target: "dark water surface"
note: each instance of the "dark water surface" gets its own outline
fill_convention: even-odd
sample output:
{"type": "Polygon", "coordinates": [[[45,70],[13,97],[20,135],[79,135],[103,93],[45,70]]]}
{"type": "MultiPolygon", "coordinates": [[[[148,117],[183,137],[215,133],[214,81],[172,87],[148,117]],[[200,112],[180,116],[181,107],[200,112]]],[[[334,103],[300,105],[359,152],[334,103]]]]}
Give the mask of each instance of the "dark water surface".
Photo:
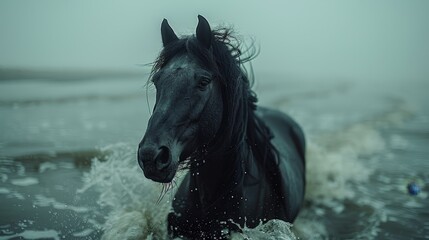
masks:
{"type": "MultiPolygon", "coordinates": [[[[160,204],[155,204],[162,187],[145,179],[136,163],[135,152],[150,115],[143,80],[119,80],[68,82],[36,81],[0,82],[0,239],[114,239],[164,239],[166,232],[165,218],[173,195],[167,195],[160,204]]],[[[244,228],[243,233],[232,235],[233,239],[293,239],[297,237],[304,239],[429,239],[429,158],[429,112],[427,91],[429,82],[395,83],[380,85],[334,81],[286,81],[267,75],[265,82],[255,86],[261,104],[287,112],[302,125],[308,138],[307,161],[307,189],[305,206],[293,226],[281,221],[272,221],[255,229],[244,228]],[[406,185],[414,181],[422,190],[416,197],[407,194],[406,185]]],[[[149,105],[153,105],[153,90],[148,90],[149,105]]]]}

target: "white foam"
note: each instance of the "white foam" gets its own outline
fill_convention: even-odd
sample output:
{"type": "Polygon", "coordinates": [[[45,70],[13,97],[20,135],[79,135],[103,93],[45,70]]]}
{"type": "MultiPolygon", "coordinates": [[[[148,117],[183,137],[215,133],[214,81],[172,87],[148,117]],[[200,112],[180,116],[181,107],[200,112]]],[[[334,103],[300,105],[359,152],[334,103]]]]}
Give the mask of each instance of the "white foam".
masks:
{"type": "Polygon", "coordinates": [[[73,206],[68,204],[62,203],[58,201],[53,198],[51,198],[41,195],[36,195],[35,198],[34,204],[35,206],[44,207],[51,207],[55,209],[63,210],[68,209],[66,210],[71,210],[78,213],[88,212],[89,210],[88,208],[84,207],[73,206]]]}
{"type": "Polygon", "coordinates": [[[410,146],[409,145],[408,141],[406,140],[402,137],[398,135],[392,135],[390,139],[390,144],[391,148],[398,149],[405,149],[410,146]]]}
{"type": "Polygon", "coordinates": [[[10,190],[6,188],[2,188],[4,187],[0,188],[0,194],[6,194],[10,193],[10,190]]]}
{"type": "Polygon", "coordinates": [[[31,239],[31,240],[36,239],[51,239],[58,240],[60,239],[59,234],[57,231],[53,230],[45,230],[41,231],[33,230],[26,230],[21,233],[16,234],[7,236],[0,236],[0,240],[3,240],[16,238],[31,239]]]}
{"type": "MultiPolygon", "coordinates": [[[[303,217],[298,217],[295,221],[294,225],[293,226],[293,230],[296,235],[300,237],[299,239],[313,239],[311,240],[320,239],[327,239],[328,233],[325,226],[320,221],[309,218],[303,217]]],[[[307,209],[303,209],[304,212],[307,209]]]]}
{"type": "Polygon", "coordinates": [[[2,182],[6,182],[8,179],[8,175],[3,173],[0,173],[0,181],[2,182]]]}
{"type": "MultiPolygon", "coordinates": [[[[118,144],[106,147],[103,151],[110,152],[106,160],[94,159],[90,171],[84,175],[84,185],[78,192],[83,193],[90,189],[94,189],[101,193],[97,203],[110,209],[103,227],[104,232],[103,239],[116,239],[120,238],[135,239],[165,239],[167,235],[167,215],[171,208],[171,195],[156,205],[161,189],[159,184],[147,180],[136,162],[136,151],[134,145],[118,144]]],[[[371,171],[362,161],[362,157],[378,153],[384,149],[385,143],[379,133],[372,126],[360,125],[355,125],[339,132],[312,137],[309,140],[307,155],[307,187],[306,198],[312,201],[316,201],[338,213],[344,210],[341,200],[354,197],[354,192],[350,186],[351,183],[361,183],[367,181],[371,171]]],[[[243,234],[237,233],[232,235],[233,239],[245,239],[246,237],[256,239],[296,239],[291,230],[291,224],[280,220],[274,220],[261,225],[254,229],[243,228],[243,234]]],[[[304,216],[297,219],[296,225],[292,229],[307,239],[316,239],[326,237],[327,233],[325,226],[304,216]]]]}
{"type": "Polygon", "coordinates": [[[84,186],[77,193],[83,193],[90,189],[96,189],[100,194],[98,202],[101,206],[109,208],[110,212],[106,217],[106,221],[103,227],[104,230],[103,239],[166,239],[167,235],[167,229],[166,218],[171,207],[170,196],[166,196],[166,198],[158,204],[156,203],[161,191],[160,184],[155,183],[145,178],[135,159],[136,154],[134,146],[130,146],[126,144],[116,144],[116,145],[105,147],[102,151],[111,153],[106,160],[93,159],[91,171],[84,175],[84,186]]]}
{"type": "Polygon", "coordinates": [[[306,198],[312,200],[319,200],[320,198],[335,199],[344,199],[353,197],[354,193],[350,186],[350,183],[357,183],[367,181],[369,176],[372,172],[371,168],[367,167],[361,159],[363,157],[378,153],[385,149],[385,142],[377,131],[372,127],[364,125],[355,125],[342,131],[310,138],[307,151],[307,170],[306,175],[307,185],[306,198]]]}
{"type": "Polygon", "coordinates": [[[76,237],[85,237],[91,234],[94,230],[92,229],[84,229],[84,230],[79,232],[73,233],[73,236],[76,237]]]}
{"type": "Polygon", "coordinates": [[[425,205],[415,200],[416,199],[412,199],[407,201],[403,204],[404,207],[409,208],[424,208],[425,205]]]}
{"type": "Polygon", "coordinates": [[[12,191],[11,193],[6,196],[10,198],[15,198],[19,200],[23,200],[25,199],[24,195],[18,192],[12,191]]]}
{"type": "Polygon", "coordinates": [[[252,239],[276,240],[297,240],[297,239],[291,230],[292,224],[286,222],[281,220],[274,219],[269,221],[254,228],[246,228],[248,227],[241,228],[242,233],[236,232],[231,234],[231,240],[252,239]]]}
{"type": "Polygon", "coordinates": [[[15,179],[11,180],[11,184],[18,186],[29,186],[34,185],[39,183],[39,180],[37,178],[29,177],[25,177],[27,178],[15,179]]]}
{"type": "Polygon", "coordinates": [[[49,162],[44,162],[40,164],[39,168],[39,172],[42,173],[48,170],[55,170],[57,169],[57,165],[53,163],[49,162]]]}

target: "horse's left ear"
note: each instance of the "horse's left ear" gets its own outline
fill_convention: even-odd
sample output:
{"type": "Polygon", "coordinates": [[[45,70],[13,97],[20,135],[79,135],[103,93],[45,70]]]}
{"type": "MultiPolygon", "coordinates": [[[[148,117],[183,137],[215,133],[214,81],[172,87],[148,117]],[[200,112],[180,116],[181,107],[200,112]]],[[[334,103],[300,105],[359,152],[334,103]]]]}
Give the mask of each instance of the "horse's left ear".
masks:
{"type": "Polygon", "coordinates": [[[163,19],[161,26],[161,33],[163,45],[164,47],[173,42],[177,40],[178,40],[178,38],[176,34],[175,34],[173,30],[168,23],[169,22],[165,19],[163,19]]]}
{"type": "Polygon", "coordinates": [[[199,21],[196,30],[196,35],[197,39],[202,45],[208,49],[211,47],[212,39],[212,34],[210,26],[208,22],[205,18],[200,15],[198,15],[198,19],[199,21]]]}

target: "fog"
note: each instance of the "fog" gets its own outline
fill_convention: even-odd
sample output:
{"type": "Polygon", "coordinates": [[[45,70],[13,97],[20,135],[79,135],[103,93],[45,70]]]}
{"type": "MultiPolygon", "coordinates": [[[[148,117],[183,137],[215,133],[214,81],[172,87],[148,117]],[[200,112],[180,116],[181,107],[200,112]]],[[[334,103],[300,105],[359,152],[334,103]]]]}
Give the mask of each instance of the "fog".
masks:
{"type": "Polygon", "coordinates": [[[350,79],[357,81],[427,80],[429,76],[429,1],[297,1],[125,1],[8,1],[2,0],[0,4],[0,68],[39,68],[132,69],[153,61],[161,47],[161,42],[159,30],[162,19],[167,18],[177,34],[188,34],[193,32],[197,23],[197,14],[205,16],[213,26],[220,25],[233,26],[239,35],[248,40],[253,38],[260,47],[260,55],[253,63],[256,75],[268,73],[300,79],[324,79],[329,78],[350,79]]]}
{"type": "MultiPolygon", "coordinates": [[[[257,114],[247,114],[247,119],[228,116],[238,122],[255,121],[264,126],[279,125],[269,130],[274,139],[290,131],[288,125],[281,126],[276,113],[258,111],[262,107],[278,110],[291,116],[303,129],[306,141],[306,192],[302,210],[293,227],[287,222],[274,220],[253,229],[245,227],[231,239],[295,239],[294,234],[300,239],[418,239],[429,235],[429,160],[429,0],[311,0],[305,1],[263,0],[132,0],[128,1],[96,0],[0,0],[0,239],[166,239],[168,226],[166,220],[177,188],[187,171],[180,171],[177,178],[163,188],[145,177],[136,159],[139,144],[144,136],[152,112],[159,101],[172,101],[156,95],[156,87],[146,83],[149,66],[162,48],[160,30],[161,21],[166,18],[177,34],[193,34],[197,25],[197,14],[203,15],[213,26],[232,26],[238,35],[250,44],[252,38],[260,49],[260,55],[252,62],[256,83],[253,89],[259,98],[257,114]],[[421,189],[420,193],[410,192],[410,186],[421,189]]],[[[273,139],[272,146],[288,160],[292,158],[295,144],[280,145],[273,139]]],[[[254,146],[249,146],[248,135],[261,135],[248,128],[242,137],[243,149],[251,150],[244,164],[259,157],[251,156],[254,146]]],[[[176,105],[188,103],[188,97],[209,94],[190,88],[180,101],[181,91],[169,90],[178,95],[176,105]]],[[[212,127],[208,120],[198,124],[193,120],[200,132],[216,132],[216,137],[224,134],[223,129],[200,129],[212,127]]],[[[203,114],[214,117],[220,110],[205,106],[203,114]]],[[[216,141],[200,134],[197,139],[210,143],[216,141]]],[[[254,174],[262,176],[267,175],[251,168],[252,183],[254,174]]],[[[231,196],[219,191],[219,196],[231,196]]],[[[165,112],[175,117],[176,112],[165,112]]],[[[291,195],[292,200],[301,198],[291,195]]]]}

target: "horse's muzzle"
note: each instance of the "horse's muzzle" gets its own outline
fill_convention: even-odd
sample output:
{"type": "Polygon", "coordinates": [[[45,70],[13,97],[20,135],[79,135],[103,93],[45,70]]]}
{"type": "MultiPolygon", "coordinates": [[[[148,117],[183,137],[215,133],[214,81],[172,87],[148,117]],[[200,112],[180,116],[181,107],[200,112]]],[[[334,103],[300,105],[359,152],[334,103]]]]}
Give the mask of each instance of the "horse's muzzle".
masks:
{"type": "Polygon", "coordinates": [[[146,146],[142,145],[144,146],[139,146],[138,153],[138,162],[143,171],[145,176],[153,181],[165,183],[171,182],[174,177],[177,170],[177,162],[173,161],[171,152],[169,148],[165,146],[158,147],[152,146],[146,146]]]}

